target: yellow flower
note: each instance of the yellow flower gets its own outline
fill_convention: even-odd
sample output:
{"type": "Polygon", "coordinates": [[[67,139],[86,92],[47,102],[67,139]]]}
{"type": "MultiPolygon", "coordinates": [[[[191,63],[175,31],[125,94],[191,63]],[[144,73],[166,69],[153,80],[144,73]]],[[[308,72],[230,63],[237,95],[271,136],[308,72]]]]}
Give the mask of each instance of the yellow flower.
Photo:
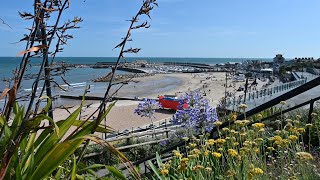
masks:
{"type": "Polygon", "coordinates": [[[299,160],[306,161],[313,160],[313,157],[310,153],[306,152],[297,152],[296,155],[297,156],[299,160]]]}
{"type": "Polygon", "coordinates": [[[223,151],[223,148],[218,148],[218,151],[221,151],[219,152],[223,151]]]}
{"type": "Polygon", "coordinates": [[[288,138],[289,140],[294,141],[298,140],[298,137],[294,135],[290,135],[288,138]]]}
{"type": "Polygon", "coordinates": [[[181,162],[188,162],[190,160],[187,158],[182,158],[181,162]]]}
{"type": "Polygon", "coordinates": [[[299,128],[296,130],[300,133],[304,133],[305,132],[305,128],[299,128]]]}
{"type": "Polygon", "coordinates": [[[225,139],[220,139],[220,138],[215,141],[215,142],[220,145],[224,144],[226,141],[225,139]]]}
{"type": "Polygon", "coordinates": [[[190,143],[189,145],[192,147],[196,147],[198,145],[195,143],[190,143]]]}
{"type": "Polygon", "coordinates": [[[268,147],[266,148],[270,151],[274,151],[275,150],[274,147],[268,147]]]}
{"type": "Polygon", "coordinates": [[[198,149],[193,149],[190,153],[193,154],[198,155],[202,152],[198,149]]]}
{"type": "Polygon", "coordinates": [[[178,169],[183,171],[184,170],[187,168],[189,159],[187,158],[183,158],[181,161],[181,162],[178,169]]]}
{"type": "Polygon", "coordinates": [[[196,165],[195,168],[194,166],[192,170],[195,171],[199,169],[203,169],[205,168],[201,165],[196,165]]]}
{"type": "Polygon", "coordinates": [[[208,145],[213,145],[215,142],[215,140],[213,139],[209,139],[207,142],[208,145]]]}
{"type": "Polygon", "coordinates": [[[218,127],[222,125],[222,122],[221,121],[217,121],[213,123],[214,125],[218,127]]]}
{"type": "Polygon", "coordinates": [[[216,158],[218,159],[222,157],[222,154],[218,152],[213,152],[212,155],[216,158]]]}
{"type": "Polygon", "coordinates": [[[231,131],[230,130],[229,128],[222,128],[222,131],[227,132],[231,131]]]}
{"type": "Polygon", "coordinates": [[[254,174],[256,175],[260,175],[264,173],[264,171],[260,168],[254,168],[254,174]]]}
{"type": "Polygon", "coordinates": [[[281,131],[279,130],[277,130],[273,132],[276,134],[279,135],[281,134],[281,131]]]}
{"type": "Polygon", "coordinates": [[[258,129],[261,129],[265,127],[265,124],[263,123],[254,123],[252,126],[258,129]]]}
{"type": "Polygon", "coordinates": [[[260,149],[258,148],[254,148],[254,151],[257,155],[260,151],[260,149]]]}
{"type": "Polygon", "coordinates": [[[239,144],[239,142],[235,142],[234,141],[233,146],[238,146],[239,144]]]}
{"type": "Polygon", "coordinates": [[[207,149],[203,154],[204,156],[208,156],[209,155],[209,151],[207,149]]]}
{"type": "Polygon", "coordinates": [[[237,115],[235,114],[233,114],[230,118],[231,121],[235,121],[237,119],[237,115]]]}
{"type": "Polygon", "coordinates": [[[253,168],[249,171],[248,175],[249,179],[250,180],[254,179],[254,176],[261,175],[265,172],[260,168],[251,167],[253,168]]]}
{"type": "Polygon", "coordinates": [[[258,114],[257,117],[258,119],[262,119],[263,118],[262,114],[258,114]]]}
{"type": "Polygon", "coordinates": [[[263,141],[263,138],[257,138],[253,141],[255,141],[259,143],[263,141]]]}
{"type": "Polygon", "coordinates": [[[188,155],[189,160],[190,159],[195,158],[197,157],[194,155],[188,155]]]}
{"type": "Polygon", "coordinates": [[[161,169],[161,174],[164,175],[165,175],[169,174],[169,170],[167,169],[163,169],[162,171],[161,169]]]}
{"type": "Polygon", "coordinates": [[[240,149],[240,154],[242,155],[246,154],[250,152],[250,149],[245,147],[241,148],[240,149]]]}
{"type": "Polygon", "coordinates": [[[302,118],[302,116],[300,115],[296,115],[296,117],[298,120],[302,118]]]}
{"type": "Polygon", "coordinates": [[[278,136],[274,136],[274,140],[277,141],[282,141],[282,137],[277,135],[278,136]]]}
{"type": "Polygon", "coordinates": [[[266,129],[263,128],[259,129],[259,132],[265,132],[265,130],[266,129]]]}
{"type": "Polygon", "coordinates": [[[183,157],[182,156],[179,152],[175,152],[174,155],[175,156],[179,158],[183,157]]]}
{"type": "Polygon", "coordinates": [[[238,154],[238,152],[236,150],[232,149],[228,149],[228,154],[233,157],[237,156],[238,154]]]}
{"type": "Polygon", "coordinates": [[[235,124],[240,126],[244,126],[249,123],[251,122],[248,120],[237,120],[236,119],[235,124]]]}
{"type": "Polygon", "coordinates": [[[246,109],[248,106],[245,104],[240,104],[239,107],[241,109],[246,109]]]}
{"type": "Polygon", "coordinates": [[[269,141],[274,141],[276,139],[273,137],[268,138],[269,141]]]}
{"type": "Polygon", "coordinates": [[[245,133],[240,133],[240,136],[246,136],[248,134],[244,132],[245,133]]]}
{"type": "Polygon", "coordinates": [[[208,167],[206,167],[205,170],[209,172],[213,171],[212,170],[212,168],[208,167]]]}
{"type": "Polygon", "coordinates": [[[281,101],[280,103],[281,105],[285,105],[287,103],[285,101],[281,101]]]}
{"type": "Polygon", "coordinates": [[[300,180],[296,177],[294,176],[292,176],[288,178],[290,179],[288,180],[300,180]]]}
{"type": "Polygon", "coordinates": [[[233,170],[228,170],[226,173],[227,178],[228,177],[232,177],[236,175],[236,172],[233,170]]]}

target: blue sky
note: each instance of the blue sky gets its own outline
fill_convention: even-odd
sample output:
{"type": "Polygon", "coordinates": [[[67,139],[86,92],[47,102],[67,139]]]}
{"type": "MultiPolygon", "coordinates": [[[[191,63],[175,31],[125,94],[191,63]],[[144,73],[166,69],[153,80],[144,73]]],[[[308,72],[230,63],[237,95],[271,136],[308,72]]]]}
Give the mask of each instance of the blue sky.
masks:
{"type": "MultiPolygon", "coordinates": [[[[128,46],[143,48],[137,56],[152,57],[271,57],[278,53],[282,53],[287,57],[320,57],[320,15],[319,10],[320,0],[269,0],[265,1],[251,0],[229,0],[225,1],[211,0],[158,0],[159,8],[155,8],[152,14],[151,28],[132,32],[134,42],[128,46]]],[[[73,31],[74,38],[65,48],[65,52],[59,56],[76,56],[97,57],[102,56],[109,57],[118,55],[118,50],[112,50],[124,35],[129,25],[126,19],[130,19],[137,11],[141,4],[142,0],[85,0],[71,0],[71,6],[64,16],[64,20],[76,16],[80,16],[85,20],[81,25],[81,29],[73,31]]],[[[9,44],[18,40],[28,31],[23,28],[30,27],[31,21],[25,22],[18,17],[18,11],[32,11],[32,1],[11,0],[3,3],[0,8],[0,17],[13,27],[13,31],[0,23],[0,56],[15,56],[26,44],[9,44]]]]}

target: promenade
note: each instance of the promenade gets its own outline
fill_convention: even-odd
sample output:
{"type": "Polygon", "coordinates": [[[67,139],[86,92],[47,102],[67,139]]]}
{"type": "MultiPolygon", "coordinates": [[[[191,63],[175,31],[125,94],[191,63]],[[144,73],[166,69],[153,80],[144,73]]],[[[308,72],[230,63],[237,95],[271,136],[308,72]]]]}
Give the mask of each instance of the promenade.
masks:
{"type": "MultiPolygon", "coordinates": [[[[238,97],[234,98],[228,98],[227,103],[227,109],[230,110],[236,111],[239,104],[245,103],[248,107],[246,110],[248,111],[277,97],[289,91],[310,81],[318,76],[305,72],[293,72],[293,76],[297,79],[296,80],[288,83],[280,84],[272,86],[252,92],[248,92],[247,95],[245,102],[243,97],[241,98],[238,97]]],[[[296,105],[312,99],[319,96],[320,89],[320,85],[316,87],[311,89],[301,94],[286,101],[285,109],[288,108],[292,107],[296,105]]]]}

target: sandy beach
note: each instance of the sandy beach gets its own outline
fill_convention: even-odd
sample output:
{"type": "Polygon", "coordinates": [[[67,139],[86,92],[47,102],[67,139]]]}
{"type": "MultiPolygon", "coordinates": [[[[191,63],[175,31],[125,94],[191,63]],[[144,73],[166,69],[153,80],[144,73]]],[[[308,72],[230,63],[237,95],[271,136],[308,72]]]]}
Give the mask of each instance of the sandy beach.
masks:
{"type": "MultiPolygon", "coordinates": [[[[139,81],[138,83],[126,85],[116,95],[120,97],[137,96],[149,98],[156,98],[160,95],[169,94],[178,96],[189,91],[193,91],[198,89],[203,93],[204,97],[208,99],[211,105],[215,107],[219,102],[219,101],[224,95],[225,90],[224,86],[225,80],[225,73],[219,72],[214,72],[210,73],[199,73],[195,74],[187,73],[159,74],[153,76],[140,78],[135,78],[134,81],[139,81]],[[170,78],[178,80],[170,83],[178,83],[180,84],[169,84],[163,80],[170,78]],[[167,86],[172,86],[176,85],[174,89],[170,88],[166,89],[167,86]],[[149,86],[143,86],[143,84],[149,84],[149,86]],[[157,91],[157,89],[161,89],[163,91],[157,91]],[[142,83],[142,87],[138,86],[142,83]]],[[[118,101],[109,114],[108,114],[106,122],[101,123],[107,125],[117,130],[124,130],[126,129],[131,130],[132,128],[143,127],[151,123],[150,119],[141,117],[134,113],[134,109],[138,106],[139,101],[118,101]]],[[[84,119],[94,112],[100,104],[97,102],[87,107],[83,107],[82,118],[80,119],[84,119]]],[[[55,119],[60,120],[65,119],[69,114],[65,109],[55,109],[54,114],[55,119]]],[[[154,122],[172,117],[172,113],[155,112],[154,122]]],[[[76,106],[68,110],[72,112],[78,107],[76,106]]]]}

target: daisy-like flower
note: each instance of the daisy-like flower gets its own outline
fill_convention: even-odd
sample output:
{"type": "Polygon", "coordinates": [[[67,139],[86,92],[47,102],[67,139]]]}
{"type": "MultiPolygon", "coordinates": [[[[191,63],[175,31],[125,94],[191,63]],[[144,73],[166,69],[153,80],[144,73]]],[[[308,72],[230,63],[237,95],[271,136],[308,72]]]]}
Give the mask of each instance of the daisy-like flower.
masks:
{"type": "Polygon", "coordinates": [[[169,174],[169,170],[167,169],[163,169],[162,171],[161,169],[161,174],[164,175],[165,175],[169,174]]]}
{"type": "Polygon", "coordinates": [[[233,157],[237,156],[238,154],[238,152],[236,150],[232,149],[228,149],[228,154],[233,157]]]}
{"type": "Polygon", "coordinates": [[[310,153],[306,152],[297,152],[296,155],[298,159],[304,161],[308,161],[313,160],[313,157],[310,153]]]}
{"type": "Polygon", "coordinates": [[[254,123],[252,126],[258,129],[261,129],[265,127],[265,124],[263,123],[254,123]]]}
{"type": "Polygon", "coordinates": [[[245,104],[240,104],[239,107],[241,109],[245,109],[249,107],[245,104]]]}
{"type": "Polygon", "coordinates": [[[212,153],[213,157],[216,157],[214,158],[218,159],[222,157],[222,154],[218,152],[214,152],[212,153]]]}
{"type": "Polygon", "coordinates": [[[289,140],[294,141],[298,140],[298,137],[294,135],[290,135],[288,138],[289,140]]]}

